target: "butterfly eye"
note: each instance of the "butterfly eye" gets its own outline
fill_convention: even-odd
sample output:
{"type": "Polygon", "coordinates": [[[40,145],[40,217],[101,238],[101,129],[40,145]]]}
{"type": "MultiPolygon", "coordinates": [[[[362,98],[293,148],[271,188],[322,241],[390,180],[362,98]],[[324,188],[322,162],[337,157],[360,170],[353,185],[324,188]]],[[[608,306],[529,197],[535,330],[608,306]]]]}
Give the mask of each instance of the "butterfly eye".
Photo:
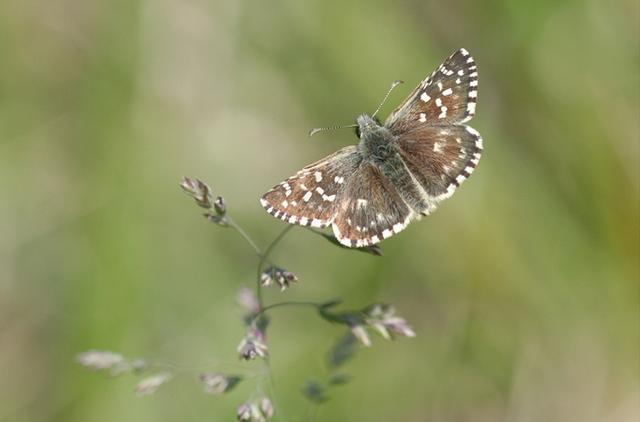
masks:
{"type": "Polygon", "coordinates": [[[358,124],[355,128],[355,133],[358,138],[360,138],[361,134],[359,125],[358,124]]]}

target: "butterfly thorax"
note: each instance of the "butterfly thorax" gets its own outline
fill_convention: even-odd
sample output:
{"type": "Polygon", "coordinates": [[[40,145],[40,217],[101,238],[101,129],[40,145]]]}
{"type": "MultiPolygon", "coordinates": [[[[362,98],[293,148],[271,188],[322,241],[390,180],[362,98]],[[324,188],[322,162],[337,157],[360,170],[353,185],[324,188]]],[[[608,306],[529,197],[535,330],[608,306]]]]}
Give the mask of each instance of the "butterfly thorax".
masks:
{"type": "Polygon", "coordinates": [[[363,157],[374,161],[379,160],[384,160],[396,152],[392,144],[394,136],[388,128],[382,125],[373,118],[365,114],[357,117],[358,131],[360,140],[358,148],[363,157]]]}

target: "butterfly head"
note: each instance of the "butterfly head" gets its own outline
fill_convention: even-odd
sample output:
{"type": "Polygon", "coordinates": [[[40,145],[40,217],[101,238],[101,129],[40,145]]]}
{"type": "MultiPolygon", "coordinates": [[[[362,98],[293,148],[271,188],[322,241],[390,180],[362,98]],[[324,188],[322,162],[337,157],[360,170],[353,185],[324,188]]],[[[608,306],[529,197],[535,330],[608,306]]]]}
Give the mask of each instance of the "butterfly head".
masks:
{"type": "Polygon", "coordinates": [[[356,135],[361,139],[367,134],[375,131],[381,127],[381,125],[377,118],[373,118],[366,114],[361,114],[356,120],[357,125],[356,128],[356,135]]]}

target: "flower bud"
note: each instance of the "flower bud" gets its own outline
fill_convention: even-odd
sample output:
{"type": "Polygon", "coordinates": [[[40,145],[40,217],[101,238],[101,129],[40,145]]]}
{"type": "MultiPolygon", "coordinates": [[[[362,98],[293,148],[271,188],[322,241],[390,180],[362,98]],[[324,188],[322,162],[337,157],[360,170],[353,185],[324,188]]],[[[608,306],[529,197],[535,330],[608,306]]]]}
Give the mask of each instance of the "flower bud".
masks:
{"type": "Polygon", "coordinates": [[[122,355],[109,351],[89,350],[89,351],[79,354],[76,359],[80,364],[91,369],[96,370],[113,369],[125,363],[125,359],[122,355]]]}
{"type": "Polygon", "coordinates": [[[218,215],[223,216],[226,214],[227,210],[226,203],[223,197],[219,196],[213,201],[213,206],[218,215]]]}
{"type": "Polygon", "coordinates": [[[260,402],[260,409],[262,413],[267,420],[269,420],[273,417],[274,413],[274,408],[271,401],[267,397],[263,397],[261,401],[260,402]]]}
{"type": "Polygon", "coordinates": [[[150,395],[156,392],[160,386],[161,386],[171,379],[171,373],[161,373],[156,375],[151,376],[144,379],[138,383],[135,389],[137,395],[139,396],[150,395]]]}
{"type": "Polygon", "coordinates": [[[193,198],[199,206],[203,207],[208,209],[212,207],[211,190],[207,184],[197,179],[193,179],[184,177],[180,185],[184,192],[193,198]]]}
{"type": "Polygon", "coordinates": [[[415,337],[415,333],[405,319],[395,315],[395,309],[393,306],[384,304],[373,304],[364,311],[366,323],[377,331],[386,339],[391,339],[393,335],[398,335],[408,337],[415,337]]]}
{"type": "Polygon", "coordinates": [[[258,357],[264,358],[268,356],[268,350],[263,333],[255,327],[250,327],[247,333],[240,343],[237,350],[241,359],[248,360],[252,360],[258,357]]]}
{"type": "Polygon", "coordinates": [[[247,403],[243,403],[238,407],[237,412],[237,419],[240,421],[251,421],[252,419],[252,412],[251,405],[247,403]]]}
{"type": "Polygon", "coordinates": [[[354,336],[365,346],[367,347],[371,346],[371,341],[364,326],[360,325],[355,325],[351,326],[351,331],[354,336]]]}
{"type": "Polygon", "coordinates": [[[227,219],[223,216],[218,215],[216,214],[208,213],[204,213],[205,218],[206,218],[210,221],[220,226],[224,227],[228,227],[228,223],[227,219]]]}
{"type": "Polygon", "coordinates": [[[227,375],[219,373],[202,373],[199,377],[204,385],[205,392],[210,394],[217,395],[225,393],[231,390],[242,379],[237,376],[227,375]]]}
{"type": "Polygon", "coordinates": [[[261,275],[261,282],[262,286],[271,286],[275,281],[280,287],[282,292],[283,291],[288,288],[290,284],[294,283],[298,281],[298,277],[293,273],[285,269],[273,266],[266,269],[261,275]]]}

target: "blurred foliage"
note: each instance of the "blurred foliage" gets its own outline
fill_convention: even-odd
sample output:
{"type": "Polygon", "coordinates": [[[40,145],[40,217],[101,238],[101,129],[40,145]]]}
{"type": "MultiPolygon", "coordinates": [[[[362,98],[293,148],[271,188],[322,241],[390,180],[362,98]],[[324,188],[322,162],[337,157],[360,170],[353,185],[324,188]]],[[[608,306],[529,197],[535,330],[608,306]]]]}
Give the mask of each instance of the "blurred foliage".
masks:
{"type": "MultiPolygon", "coordinates": [[[[383,257],[345,251],[302,229],[293,230],[276,252],[276,260],[297,274],[301,282],[285,292],[267,291],[266,301],[342,299],[350,309],[381,301],[393,303],[413,325],[419,337],[410,341],[377,343],[346,364],[352,379],[314,413],[320,421],[539,421],[626,421],[639,417],[639,151],[640,39],[638,2],[585,0],[549,1],[296,1],[117,0],[108,2],[9,0],[0,3],[0,365],[0,420],[118,421],[229,420],[255,387],[244,381],[225,397],[207,396],[196,383],[178,377],[152,396],[138,398],[130,378],[110,379],[87,372],[73,361],[77,352],[97,348],[177,362],[194,370],[244,373],[259,367],[237,362],[235,349],[244,326],[234,298],[239,285],[253,283],[255,257],[238,236],[199,219],[176,185],[184,174],[209,180],[235,216],[265,246],[283,227],[258,206],[259,195],[304,165],[356,140],[348,131],[323,132],[308,140],[309,127],[350,122],[361,112],[371,112],[393,79],[406,80],[382,110],[386,113],[452,51],[464,46],[476,57],[480,76],[478,115],[471,123],[485,138],[485,152],[475,175],[435,214],[382,244],[383,257]]],[[[277,388],[275,420],[303,420],[308,404],[301,392],[306,380],[321,372],[326,351],[344,331],[321,321],[309,308],[275,310],[270,330],[270,351],[277,388]]]]}

